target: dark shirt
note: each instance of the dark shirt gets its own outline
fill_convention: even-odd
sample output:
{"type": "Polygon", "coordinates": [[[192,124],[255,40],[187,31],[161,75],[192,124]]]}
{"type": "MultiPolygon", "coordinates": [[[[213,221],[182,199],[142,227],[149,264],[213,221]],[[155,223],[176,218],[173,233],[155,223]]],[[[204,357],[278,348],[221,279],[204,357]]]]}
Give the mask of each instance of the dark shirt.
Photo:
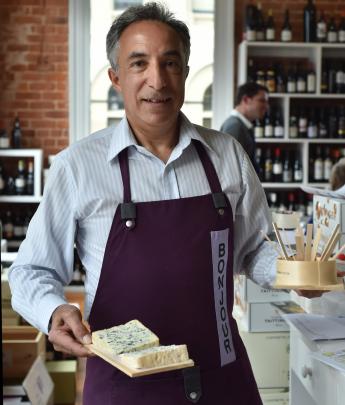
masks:
{"type": "Polygon", "coordinates": [[[220,129],[221,132],[227,133],[234,137],[242,146],[247,153],[257,173],[259,172],[255,159],[255,140],[254,135],[252,129],[248,129],[246,125],[242,121],[241,119],[233,115],[225,120],[220,129]]]}

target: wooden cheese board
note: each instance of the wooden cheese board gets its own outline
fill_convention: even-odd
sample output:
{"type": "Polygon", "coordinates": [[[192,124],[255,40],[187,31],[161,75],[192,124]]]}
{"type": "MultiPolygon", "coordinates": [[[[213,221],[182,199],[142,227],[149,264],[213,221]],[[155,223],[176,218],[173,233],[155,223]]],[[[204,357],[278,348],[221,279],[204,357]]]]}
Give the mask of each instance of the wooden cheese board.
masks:
{"type": "Polygon", "coordinates": [[[288,285],[274,284],[271,288],[278,289],[287,289],[292,290],[290,289],[307,290],[328,291],[340,291],[344,290],[344,283],[342,282],[337,284],[323,285],[316,285],[312,286],[306,285],[294,285],[290,284],[288,285]]]}
{"type": "Polygon", "coordinates": [[[100,350],[100,349],[95,347],[93,344],[85,345],[85,346],[89,351],[95,354],[115,367],[130,377],[138,377],[153,374],[175,370],[194,366],[194,361],[190,359],[183,362],[149,368],[142,368],[138,369],[132,368],[125,364],[121,360],[119,356],[109,354],[108,352],[100,350]]]}

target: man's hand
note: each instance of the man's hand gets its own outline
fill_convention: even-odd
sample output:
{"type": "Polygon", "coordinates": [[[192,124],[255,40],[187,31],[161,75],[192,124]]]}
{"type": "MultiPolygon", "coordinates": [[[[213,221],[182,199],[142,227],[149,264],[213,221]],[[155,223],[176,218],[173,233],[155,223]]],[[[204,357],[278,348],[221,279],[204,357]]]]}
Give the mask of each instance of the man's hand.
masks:
{"type": "Polygon", "coordinates": [[[52,316],[52,323],[48,338],[56,351],[59,351],[74,355],[78,357],[90,357],[93,355],[82,345],[91,343],[91,336],[89,331],[83,323],[82,320],[82,316],[78,308],[72,305],[65,304],[57,307],[52,316]]]}

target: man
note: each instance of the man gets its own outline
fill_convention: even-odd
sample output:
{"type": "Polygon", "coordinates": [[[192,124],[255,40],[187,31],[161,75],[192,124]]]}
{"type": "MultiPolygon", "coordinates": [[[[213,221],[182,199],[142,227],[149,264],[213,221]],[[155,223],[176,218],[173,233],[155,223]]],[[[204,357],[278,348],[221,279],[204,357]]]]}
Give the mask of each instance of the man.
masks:
{"type": "Polygon", "coordinates": [[[71,282],[74,242],[86,271],[85,292],[85,317],[92,331],[111,327],[136,318],[159,336],[161,344],[185,343],[197,367],[132,379],[98,357],[88,358],[84,391],[84,405],[113,404],[177,405],[189,403],[210,404],[257,404],[261,402],[245,350],[232,317],[233,291],[233,272],[243,270],[261,284],[271,284],[275,276],[275,252],[261,239],[260,230],[269,233],[268,210],[264,193],[241,146],[226,135],[191,124],[180,111],[184,98],[184,88],[187,75],[190,44],[188,28],[167,10],[153,2],[143,6],[131,7],[115,20],[107,36],[107,52],[110,63],[109,76],[116,90],[123,94],[126,116],[117,127],[107,128],[69,147],[54,159],[42,201],[29,227],[28,233],[9,275],[13,296],[13,307],[31,323],[45,332],[56,349],[79,356],[90,356],[83,344],[91,341],[88,329],[83,325],[80,311],[66,302],[63,296],[63,286],[71,282]]]}
{"type": "Polygon", "coordinates": [[[255,169],[258,173],[258,168],[255,159],[255,141],[253,131],[253,122],[257,119],[262,120],[268,109],[268,90],[266,87],[253,82],[248,82],[238,87],[235,103],[235,108],[226,120],[221,127],[220,131],[225,132],[233,136],[236,140],[240,142],[244,149],[247,153],[255,169]]]}

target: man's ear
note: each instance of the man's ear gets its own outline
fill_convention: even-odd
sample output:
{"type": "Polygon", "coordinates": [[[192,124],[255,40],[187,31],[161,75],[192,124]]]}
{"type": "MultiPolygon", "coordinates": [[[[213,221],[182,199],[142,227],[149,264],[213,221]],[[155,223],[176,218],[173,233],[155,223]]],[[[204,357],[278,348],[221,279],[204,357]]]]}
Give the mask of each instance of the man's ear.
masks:
{"type": "Polygon", "coordinates": [[[186,69],[186,79],[188,77],[190,70],[190,68],[187,64],[186,69]]]}
{"type": "Polygon", "coordinates": [[[120,83],[119,78],[118,72],[114,69],[113,68],[109,68],[108,71],[108,75],[111,81],[113,86],[118,92],[122,92],[120,83]]]}

